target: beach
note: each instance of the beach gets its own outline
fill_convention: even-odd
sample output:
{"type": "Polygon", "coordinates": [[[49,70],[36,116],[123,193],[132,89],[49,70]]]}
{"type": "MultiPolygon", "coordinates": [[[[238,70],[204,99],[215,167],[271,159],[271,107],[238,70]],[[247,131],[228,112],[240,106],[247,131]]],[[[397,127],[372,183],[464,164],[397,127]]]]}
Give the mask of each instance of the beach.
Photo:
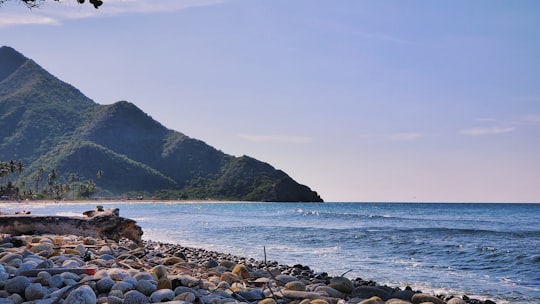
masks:
{"type": "Polygon", "coordinates": [[[434,295],[404,287],[381,286],[372,281],[365,281],[359,278],[349,279],[345,276],[330,277],[327,272],[315,272],[307,265],[284,265],[274,261],[250,259],[217,252],[152,241],[144,241],[143,247],[124,239],[118,242],[74,235],[44,235],[1,236],[0,241],[0,303],[23,303],[33,301],[37,303],[153,303],[161,302],[176,303],[257,303],[266,304],[279,303],[326,304],[349,303],[381,303],[394,304],[417,303],[453,304],[468,303],[495,303],[488,300],[484,301],[448,295],[434,295]]]}

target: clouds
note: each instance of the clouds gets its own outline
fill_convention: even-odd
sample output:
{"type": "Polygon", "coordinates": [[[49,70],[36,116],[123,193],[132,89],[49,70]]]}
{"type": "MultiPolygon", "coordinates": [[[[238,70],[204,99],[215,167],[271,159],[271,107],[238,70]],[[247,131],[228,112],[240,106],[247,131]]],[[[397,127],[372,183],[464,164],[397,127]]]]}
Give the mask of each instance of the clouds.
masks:
{"type": "Polygon", "coordinates": [[[494,135],[499,134],[503,134],[515,131],[517,129],[514,127],[483,127],[481,128],[475,128],[462,130],[461,129],[460,134],[472,136],[494,135]]]}
{"type": "Polygon", "coordinates": [[[63,1],[48,1],[38,8],[30,9],[16,1],[10,1],[2,5],[0,9],[0,27],[27,25],[61,25],[63,21],[73,19],[98,18],[111,17],[126,14],[146,14],[168,12],[172,12],[195,7],[215,5],[225,2],[225,0],[121,0],[107,0],[99,9],[95,9],[92,5],[85,4],[81,5],[74,0],[65,0],[63,1]]]}
{"type": "Polygon", "coordinates": [[[530,114],[529,115],[525,115],[516,120],[502,120],[490,118],[485,118],[477,119],[478,122],[487,123],[491,124],[491,126],[487,126],[470,128],[464,129],[459,131],[460,134],[470,136],[475,136],[498,135],[505,134],[517,131],[519,126],[532,126],[540,124],[540,115],[530,114]]]}

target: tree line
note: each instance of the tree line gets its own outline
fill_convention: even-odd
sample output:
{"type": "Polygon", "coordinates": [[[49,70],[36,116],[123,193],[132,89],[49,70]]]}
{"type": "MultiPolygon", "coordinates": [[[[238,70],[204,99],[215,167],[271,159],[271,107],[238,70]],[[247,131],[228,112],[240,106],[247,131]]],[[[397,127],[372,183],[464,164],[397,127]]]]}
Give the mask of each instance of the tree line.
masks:
{"type": "MultiPolygon", "coordinates": [[[[17,161],[11,160],[9,161],[0,161],[0,196],[2,200],[50,199],[58,200],[63,199],[88,199],[97,192],[97,186],[93,180],[82,180],[80,177],[73,173],[66,178],[61,178],[56,169],[52,169],[48,172],[42,167],[32,174],[30,179],[21,179],[21,173],[26,169],[22,161],[17,161]]],[[[96,174],[97,178],[101,178],[104,174],[104,170],[99,170],[96,174]]]]}

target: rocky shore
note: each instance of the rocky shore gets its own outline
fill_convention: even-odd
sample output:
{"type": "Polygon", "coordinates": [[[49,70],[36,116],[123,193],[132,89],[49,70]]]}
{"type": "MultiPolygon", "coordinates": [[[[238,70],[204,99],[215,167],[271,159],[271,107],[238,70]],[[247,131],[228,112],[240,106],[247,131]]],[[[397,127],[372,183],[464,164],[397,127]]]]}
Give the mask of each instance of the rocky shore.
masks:
{"type": "Polygon", "coordinates": [[[409,303],[460,304],[464,303],[493,304],[490,300],[482,301],[464,296],[459,297],[435,295],[414,291],[407,287],[403,288],[381,286],[371,281],[365,281],[359,278],[350,279],[345,276],[331,277],[324,273],[315,273],[306,265],[282,265],[274,261],[258,261],[216,252],[144,240],[143,246],[125,239],[118,242],[89,237],[70,235],[45,234],[16,236],[0,235],[0,304],[40,303],[62,303],[66,304],[85,303],[155,303],[159,302],[189,304],[259,303],[264,304],[290,303],[309,304],[379,304],[405,304],[409,303]]]}

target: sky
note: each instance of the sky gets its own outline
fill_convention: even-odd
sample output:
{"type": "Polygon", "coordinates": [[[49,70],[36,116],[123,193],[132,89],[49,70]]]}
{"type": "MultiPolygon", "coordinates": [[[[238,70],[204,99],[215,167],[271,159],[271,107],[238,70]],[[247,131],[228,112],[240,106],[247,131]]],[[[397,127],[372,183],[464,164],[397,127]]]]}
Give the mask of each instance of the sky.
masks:
{"type": "Polygon", "coordinates": [[[11,46],[99,104],[109,104],[122,100],[132,102],[166,127],[201,140],[225,153],[237,156],[247,155],[268,163],[318,192],[325,201],[397,202],[540,202],[540,1],[458,0],[453,1],[257,0],[108,0],[97,11],[88,2],[80,6],[75,0],[47,1],[39,8],[31,10],[15,0],[10,0],[0,6],[0,45],[11,46]]]}

